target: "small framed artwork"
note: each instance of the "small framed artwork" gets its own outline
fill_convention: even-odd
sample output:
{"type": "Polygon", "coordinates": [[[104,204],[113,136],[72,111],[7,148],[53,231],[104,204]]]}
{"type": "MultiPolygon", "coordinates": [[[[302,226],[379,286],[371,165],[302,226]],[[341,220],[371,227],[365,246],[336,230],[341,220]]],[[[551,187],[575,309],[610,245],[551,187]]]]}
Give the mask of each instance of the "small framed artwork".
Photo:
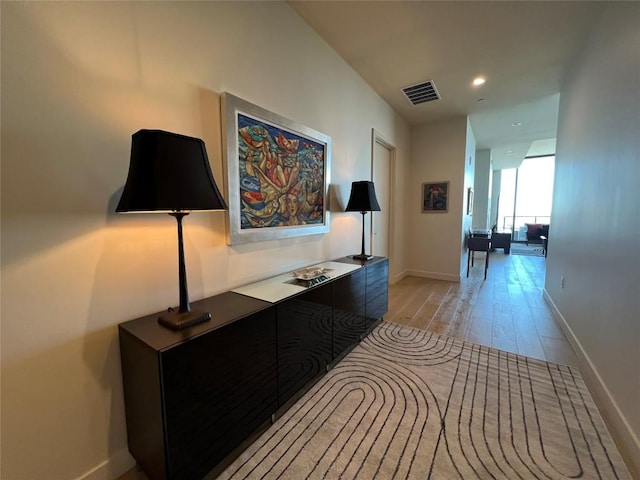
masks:
{"type": "Polygon", "coordinates": [[[467,215],[472,215],[473,211],[474,193],[472,188],[468,186],[467,195],[467,215]]]}
{"type": "Polygon", "coordinates": [[[422,188],[422,213],[444,213],[448,212],[449,181],[444,181],[440,182],[433,182],[423,183],[422,188]]]}
{"type": "Polygon", "coordinates": [[[225,92],[222,96],[223,146],[226,173],[225,184],[229,208],[228,217],[227,244],[236,244],[324,233],[329,232],[329,211],[327,207],[330,163],[331,157],[331,138],[306,126],[294,122],[225,92]]]}

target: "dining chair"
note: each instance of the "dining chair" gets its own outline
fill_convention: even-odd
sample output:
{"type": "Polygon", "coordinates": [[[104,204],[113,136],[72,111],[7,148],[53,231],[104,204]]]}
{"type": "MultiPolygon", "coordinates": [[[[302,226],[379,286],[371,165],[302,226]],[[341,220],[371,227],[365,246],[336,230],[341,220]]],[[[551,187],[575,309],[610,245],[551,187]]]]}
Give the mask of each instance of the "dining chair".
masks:
{"type": "Polygon", "coordinates": [[[469,275],[469,268],[474,266],[474,260],[475,252],[485,252],[485,258],[484,279],[486,279],[489,262],[491,240],[487,237],[483,237],[469,236],[467,240],[468,255],[467,268],[467,278],[469,275]]]}

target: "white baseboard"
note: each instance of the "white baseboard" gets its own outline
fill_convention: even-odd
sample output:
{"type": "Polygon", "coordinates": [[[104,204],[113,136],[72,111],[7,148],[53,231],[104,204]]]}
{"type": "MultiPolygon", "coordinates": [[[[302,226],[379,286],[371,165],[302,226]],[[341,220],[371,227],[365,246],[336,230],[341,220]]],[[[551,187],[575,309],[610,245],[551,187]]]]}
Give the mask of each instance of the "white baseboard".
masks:
{"type": "Polygon", "coordinates": [[[75,480],[115,480],[124,474],[137,464],[126,448],[119,451],[103,462],[79,477],[75,480]]]}
{"type": "Polygon", "coordinates": [[[564,333],[572,347],[579,363],[580,372],[609,430],[633,477],[640,479],[640,441],[632,429],[611,393],[585,350],[562,314],[546,290],[543,288],[543,297],[552,310],[555,320],[564,333]]]}
{"type": "Polygon", "coordinates": [[[459,283],[461,281],[461,277],[458,275],[445,274],[436,272],[432,272],[416,270],[407,270],[406,275],[410,276],[414,276],[424,278],[434,279],[447,281],[459,283]]]}
{"type": "Polygon", "coordinates": [[[408,274],[406,270],[405,270],[397,274],[390,278],[390,279],[389,283],[392,285],[397,283],[407,276],[408,276],[408,274]]]}

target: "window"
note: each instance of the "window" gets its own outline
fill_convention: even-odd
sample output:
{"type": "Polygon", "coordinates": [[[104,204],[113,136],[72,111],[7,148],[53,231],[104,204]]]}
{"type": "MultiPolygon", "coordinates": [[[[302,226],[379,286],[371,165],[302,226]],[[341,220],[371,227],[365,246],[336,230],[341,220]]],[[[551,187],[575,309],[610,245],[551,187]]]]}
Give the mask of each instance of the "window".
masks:
{"type": "Polygon", "coordinates": [[[526,240],[526,223],[538,223],[549,224],[552,204],[555,163],[555,156],[546,156],[544,157],[526,158],[518,169],[502,169],[498,213],[498,220],[497,227],[501,230],[511,230],[513,234],[512,239],[520,242],[526,240]]]}

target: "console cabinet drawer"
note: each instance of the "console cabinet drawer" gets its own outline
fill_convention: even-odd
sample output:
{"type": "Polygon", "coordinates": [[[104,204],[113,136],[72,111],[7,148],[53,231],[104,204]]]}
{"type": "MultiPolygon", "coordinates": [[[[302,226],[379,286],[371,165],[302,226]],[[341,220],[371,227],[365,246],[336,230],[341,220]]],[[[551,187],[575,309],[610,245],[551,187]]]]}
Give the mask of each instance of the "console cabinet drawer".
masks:
{"type": "Polygon", "coordinates": [[[277,304],[278,346],[278,374],[279,406],[283,406],[311,381],[325,373],[328,365],[332,358],[332,306],[331,301],[332,283],[327,283],[314,288],[307,292],[277,304]]]}
{"type": "Polygon", "coordinates": [[[347,351],[357,344],[365,332],[365,305],[366,274],[365,269],[361,269],[348,276],[336,280],[333,285],[333,360],[339,358],[347,351]]]}

